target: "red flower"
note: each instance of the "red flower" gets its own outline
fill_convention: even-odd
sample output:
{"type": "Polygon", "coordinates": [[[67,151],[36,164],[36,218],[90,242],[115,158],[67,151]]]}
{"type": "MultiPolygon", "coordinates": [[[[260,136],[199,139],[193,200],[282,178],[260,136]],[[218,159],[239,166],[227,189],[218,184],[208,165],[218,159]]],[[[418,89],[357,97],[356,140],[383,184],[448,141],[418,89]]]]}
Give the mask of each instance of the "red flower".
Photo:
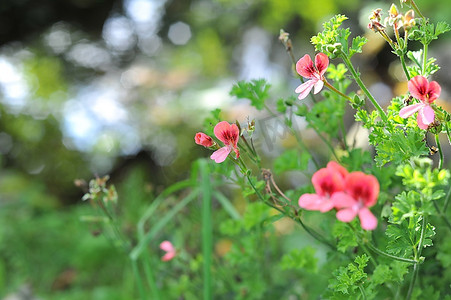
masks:
{"type": "Polygon", "coordinates": [[[418,126],[422,129],[427,129],[429,125],[434,122],[435,117],[435,113],[430,105],[440,96],[441,88],[439,84],[435,81],[428,82],[426,78],[420,75],[418,75],[411,79],[408,83],[408,88],[412,96],[416,98],[422,102],[402,108],[399,113],[399,116],[403,118],[407,118],[413,114],[418,111],[417,120],[418,126]]]}
{"type": "Polygon", "coordinates": [[[195,143],[199,145],[201,145],[205,147],[209,147],[213,146],[214,143],[211,137],[201,132],[198,132],[195,136],[195,143]]]}
{"type": "Polygon", "coordinates": [[[344,179],[348,173],[347,170],[337,163],[335,162],[329,162],[326,168],[323,168],[317,171],[312,177],[312,182],[316,192],[316,194],[305,194],[300,197],[298,202],[300,207],[309,210],[317,210],[324,212],[331,210],[334,206],[331,200],[332,195],[337,192],[343,191],[344,187],[344,179]]]}
{"type": "Polygon", "coordinates": [[[160,245],[160,249],[166,252],[166,254],[160,259],[163,261],[168,261],[174,258],[176,254],[176,251],[174,247],[171,242],[167,241],[163,241],[160,245]]]}
{"type": "Polygon", "coordinates": [[[214,129],[214,133],[217,138],[225,144],[225,146],[219,149],[213,153],[210,157],[211,159],[215,160],[216,163],[220,163],[224,161],[233,149],[236,155],[236,158],[238,158],[240,154],[237,145],[240,133],[238,128],[236,124],[230,124],[226,121],[222,121],[217,124],[214,129]]]}
{"type": "Polygon", "coordinates": [[[368,230],[374,230],[377,226],[377,219],[368,208],[376,204],[379,191],[379,184],[377,180],[374,176],[365,174],[361,172],[352,172],[346,176],[343,192],[334,193],[331,200],[338,211],[336,215],[338,220],[345,222],[350,222],[358,215],[363,229],[368,230]]]}
{"type": "Polygon", "coordinates": [[[314,94],[316,94],[323,88],[325,77],[324,79],[324,74],[328,68],[329,60],[326,54],[322,53],[318,53],[315,57],[315,66],[312,60],[308,54],[304,55],[296,64],[296,69],[299,74],[304,77],[310,79],[296,88],[295,92],[300,93],[298,97],[301,100],[307,97],[307,96],[314,87],[314,94]]]}

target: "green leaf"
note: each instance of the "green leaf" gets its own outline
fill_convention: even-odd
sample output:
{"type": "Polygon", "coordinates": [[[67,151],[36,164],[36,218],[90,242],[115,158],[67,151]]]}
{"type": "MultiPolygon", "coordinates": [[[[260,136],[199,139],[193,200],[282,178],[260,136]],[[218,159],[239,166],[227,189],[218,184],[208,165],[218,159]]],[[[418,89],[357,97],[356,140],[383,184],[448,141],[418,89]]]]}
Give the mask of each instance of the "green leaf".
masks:
{"type": "Polygon", "coordinates": [[[251,101],[251,105],[260,110],[264,109],[265,102],[269,97],[268,93],[270,86],[264,79],[259,79],[257,80],[252,80],[249,82],[244,81],[240,81],[232,87],[232,90],[230,91],[230,95],[235,96],[240,99],[248,99],[251,101]]]}
{"type": "Polygon", "coordinates": [[[358,289],[358,285],[363,284],[365,279],[367,278],[367,274],[364,272],[364,268],[365,268],[369,259],[367,255],[356,256],[355,263],[351,263],[346,267],[341,267],[337,270],[332,273],[336,277],[331,280],[328,288],[340,293],[347,295],[351,295],[358,289]]]}
{"type": "Polygon", "coordinates": [[[291,269],[294,270],[298,270],[302,269],[311,272],[316,272],[317,268],[318,258],[315,257],[316,249],[312,247],[308,246],[302,249],[294,249],[289,253],[284,255],[281,260],[280,265],[283,270],[287,270],[291,269]]]}
{"type": "Polygon", "coordinates": [[[399,224],[405,219],[413,217],[418,213],[418,209],[421,205],[421,198],[420,194],[415,191],[409,191],[407,194],[405,191],[395,197],[395,201],[393,204],[392,209],[393,215],[389,222],[399,224]]]}
{"type": "Polygon", "coordinates": [[[352,41],[351,47],[349,51],[349,57],[351,57],[356,53],[361,53],[362,51],[362,47],[367,43],[368,39],[364,37],[358,36],[356,36],[352,41]]]}
{"type": "Polygon", "coordinates": [[[332,233],[334,237],[338,240],[337,247],[338,250],[343,253],[347,251],[347,249],[356,247],[358,245],[357,240],[357,238],[355,234],[349,227],[346,223],[340,222],[336,222],[333,227],[332,233]]]}
{"type": "Polygon", "coordinates": [[[399,225],[388,225],[385,233],[388,237],[389,241],[386,248],[388,253],[395,255],[399,255],[403,257],[410,257],[413,251],[413,247],[415,247],[410,238],[411,235],[410,232],[405,224],[407,222],[404,222],[399,225]]]}
{"type": "Polygon", "coordinates": [[[311,155],[307,152],[301,152],[295,149],[290,149],[292,150],[287,150],[283,152],[280,156],[275,159],[274,164],[274,170],[275,174],[279,174],[285,171],[295,170],[299,170],[299,171],[307,169],[309,160],[311,159],[311,155]]]}

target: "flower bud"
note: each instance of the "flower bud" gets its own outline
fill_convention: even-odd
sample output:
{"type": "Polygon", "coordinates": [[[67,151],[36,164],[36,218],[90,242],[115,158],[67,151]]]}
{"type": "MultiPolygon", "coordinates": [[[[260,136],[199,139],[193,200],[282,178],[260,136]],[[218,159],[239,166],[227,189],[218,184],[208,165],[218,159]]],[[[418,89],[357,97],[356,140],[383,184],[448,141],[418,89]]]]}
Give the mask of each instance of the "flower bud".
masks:
{"type": "Polygon", "coordinates": [[[201,145],[205,147],[210,147],[214,145],[214,140],[213,142],[212,138],[205,134],[201,132],[198,132],[195,136],[195,143],[199,145],[201,145]]]}

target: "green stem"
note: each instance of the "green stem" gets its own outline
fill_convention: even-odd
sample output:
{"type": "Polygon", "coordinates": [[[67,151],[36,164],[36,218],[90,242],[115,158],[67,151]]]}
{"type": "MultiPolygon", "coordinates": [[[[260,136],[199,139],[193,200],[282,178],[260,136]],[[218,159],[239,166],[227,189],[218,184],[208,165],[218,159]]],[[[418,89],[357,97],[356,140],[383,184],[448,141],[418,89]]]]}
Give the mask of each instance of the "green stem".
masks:
{"type": "Polygon", "coordinates": [[[135,279],[138,286],[138,290],[140,295],[140,298],[143,300],[147,300],[146,294],[144,288],[144,286],[141,279],[142,279],[139,273],[138,265],[137,264],[137,260],[132,259],[131,261],[132,265],[132,268],[135,279]]]}
{"type": "Polygon", "coordinates": [[[443,208],[443,211],[446,215],[447,208],[450,202],[451,194],[451,187],[450,185],[450,189],[449,189],[447,194],[445,200],[443,208]]]}
{"type": "Polygon", "coordinates": [[[202,242],[203,264],[203,300],[212,300],[212,278],[211,274],[212,256],[212,250],[213,246],[212,239],[213,239],[212,232],[212,217],[211,213],[212,209],[212,196],[211,198],[212,193],[210,180],[210,176],[208,166],[206,161],[203,160],[199,161],[200,165],[201,186],[202,192],[202,242]]]}
{"type": "Polygon", "coordinates": [[[406,65],[405,58],[404,54],[400,56],[401,65],[402,65],[404,72],[407,78],[407,80],[410,80],[411,78],[407,69],[406,65]]]}
{"type": "Polygon", "coordinates": [[[415,0],[411,0],[411,5],[416,13],[418,14],[418,16],[424,19],[425,19],[424,15],[423,15],[414,1],[415,0]]]}
{"type": "Polygon", "coordinates": [[[334,92],[338,94],[346,99],[350,101],[352,101],[352,99],[348,96],[343,93],[337,89],[335,87],[325,80],[323,81],[325,86],[334,92]]]}
{"type": "Polygon", "coordinates": [[[361,283],[359,286],[358,284],[359,289],[363,299],[366,300],[367,298],[363,287],[361,283]]]}
{"type": "Polygon", "coordinates": [[[437,134],[435,134],[435,138],[437,146],[439,153],[439,164],[438,168],[441,169],[442,169],[443,165],[443,160],[444,160],[441,144],[439,139],[439,135],[437,134]]]}
{"type": "Polygon", "coordinates": [[[310,154],[312,161],[317,169],[321,168],[320,167],[319,163],[317,162],[312,153],[311,154],[307,147],[302,140],[302,139],[294,129],[293,127],[288,125],[287,123],[282,120],[280,120],[279,116],[278,116],[266,105],[265,104],[265,109],[270,115],[278,120],[283,124],[289,129],[291,133],[295,138],[302,150],[307,152],[310,154]]]}
{"type": "Polygon", "coordinates": [[[151,263],[149,257],[149,255],[147,251],[145,251],[144,260],[144,269],[147,279],[152,295],[152,299],[156,300],[161,299],[153,271],[151,267],[151,263]]]}
{"type": "Polygon", "coordinates": [[[428,45],[429,44],[424,44],[423,47],[423,65],[422,70],[424,76],[426,72],[427,61],[428,45]]]}
{"type": "Polygon", "coordinates": [[[448,227],[450,230],[451,228],[451,224],[447,217],[446,216],[440,209],[436,201],[432,201],[436,210],[438,214],[442,219],[448,227]]]}
{"type": "Polygon", "coordinates": [[[427,220],[426,216],[423,216],[420,237],[418,244],[415,260],[418,262],[414,264],[414,268],[411,281],[409,287],[408,292],[406,298],[406,300],[410,300],[412,295],[412,294],[419,271],[419,261],[423,247],[424,237],[426,229],[427,224],[427,220]]]}
{"type": "Polygon", "coordinates": [[[447,120],[444,124],[445,124],[445,128],[448,139],[448,140],[451,146],[451,134],[449,128],[447,120]]]}
{"type": "Polygon", "coordinates": [[[389,254],[377,248],[370,243],[367,243],[368,247],[374,252],[382,256],[395,260],[407,263],[408,263],[414,264],[418,262],[415,260],[399,257],[389,254]]]}
{"type": "Polygon", "coordinates": [[[369,99],[373,105],[378,111],[383,121],[385,122],[389,121],[386,114],[382,108],[378,103],[373,96],[366,87],[360,78],[359,74],[357,73],[352,64],[352,63],[346,54],[342,53],[341,57],[346,65],[350,71],[354,79],[359,86],[365,94],[369,99]]]}

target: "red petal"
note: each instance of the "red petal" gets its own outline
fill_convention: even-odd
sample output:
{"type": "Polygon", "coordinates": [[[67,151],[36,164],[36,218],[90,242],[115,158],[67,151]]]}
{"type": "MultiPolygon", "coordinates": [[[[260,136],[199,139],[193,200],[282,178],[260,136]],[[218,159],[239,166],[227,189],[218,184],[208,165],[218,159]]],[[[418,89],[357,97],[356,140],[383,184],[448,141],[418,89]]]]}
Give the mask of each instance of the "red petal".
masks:
{"type": "Polygon", "coordinates": [[[344,178],[345,178],[348,173],[348,171],[342,166],[338,163],[334,161],[330,161],[327,165],[327,168],[329,168],[337,172],[344,178]]]}
{"type": "Polygon", "coordinates": [[[326,54],[319,52],[315,57],[315,65],[321,76],[322,75],[326,72],[329,64],[329,60],[326,54]]]}
{"type": "Polygon", "coordinates": [[[351,207],[358,203],[357,202],[354,198],[343,192],[337,192],[332,195],[331,200],[336,208],[339,209],[351,207]]]}
{"type": "Polygon", "coordinates": [[[361,227],[365,230],[372,230],[376,229],[378,222],[377,218],[376,218],[368,208],[364,207],[365,208],[360,209],[358,215],[359,213],[360,224],[361,222],[361,227]]]}
{"type": "Polygon", "coordinates": [[[336,214],[337,219],[343,222],[349,222],[353,220],[357,214],[357,210],[356,212],[353,208],[346,208],[338,211],[336,214]]]}
{"type": "Polygon", "coordinates": [[[239,130],[236,124],[230,124],[226,121],[222,121],[217,124],[214,129],[214,133],[216,137],[226,145],[232,145],[236,147],[238,142],[239,136],[239,130]]]}
{"type": "Polygon", "coordinates": [[[441,91],[441,87],[440,86],[436,81],[433,81],[429,83],[428,93],[429,97],[429,103],[433,103],[440,95],[441,91]]]}
{"type": "Polygon", "coordinates": [[[422,101],[426,101],[426,94],[428,90],[428,85],[429,85],[428,81],[424,76],[418,75],[408,81],[408,89],[413,97],[414,97],[422,101]]]}
{"type": "Polygon", "coordinates": [[[312,182],[316,192],[320,196],[331,195],[336,192],[342,191],[344,187],[344,181],[342,177],[339,173],[332,169],[322,168],[315,173],[312,177],[312,182]]]}
{"type": "Polygon", "coordinates": [[[346,177],[345,186],[345,191],[353,198],[357,200],[362,200],[364,205],[367,207],[371,207],[376,203],[380,188],[378,180],[372,175],[367,175],[362,172],[352,172],[346,177]]]}
{"type": "Polygon", "coordinates": [[[312,78],[315,73],[315,69],[312,60],[308,54],[305,54],[296,64],[296,71],[302,76],[306,78],[312,78]]]}

